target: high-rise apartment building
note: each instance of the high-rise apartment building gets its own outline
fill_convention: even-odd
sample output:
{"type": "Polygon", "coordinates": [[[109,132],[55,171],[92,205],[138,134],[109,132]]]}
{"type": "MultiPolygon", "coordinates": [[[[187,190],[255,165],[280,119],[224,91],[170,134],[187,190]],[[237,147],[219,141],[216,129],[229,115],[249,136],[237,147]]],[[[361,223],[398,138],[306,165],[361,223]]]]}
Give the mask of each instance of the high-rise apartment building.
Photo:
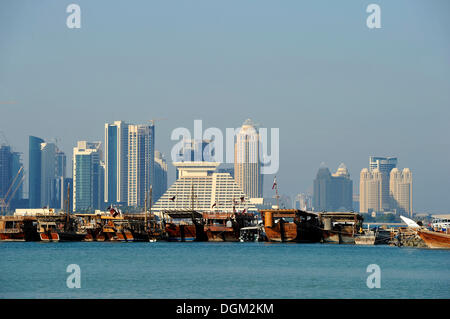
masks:
{"type": "Polygon", "coordinates": [[[412,217],[412,174],[409,168],[404,168],[402,172],[398,168],[393,168],[390,173],[390,192],[392,207],[399,214],[407,214],[412,217]]]}
{"type": "Polygon", "coordinates": [[[235,150],[235,171],[234,169],[236,183],[241,187],[245,194],[252,198],[259,198],[263,197],[263,176],[261,173],[261,164],[259,151],[260,147],[260,136],[255,126],[252,121],[249,119],[244,122],[236,137],[235,150]]]}
{"type": "Polygon", "coordinates": [[[101,148],[101,142],[95,142],[79,141],[73,151],[73,211],[82,212],[91,212],[96,209],[101,209],[103,205],[103,201],[104,197],[102,193],[104,180],[102,174],[101,159],[102,155],[101,148]]]}
{"type": "Polygon", "coordinates": [[[120,203],[127,203],[128,187],[128,124],[122,121],[116,121],[112,124],[105,124],[105,195],[105,201],[111,204],[120,203]]]}
{"type": "Polygon", "coordinates": [[[342,162],[335,174],[331,174],[328,168],[323,166],[318,171],[314,184],[313,205],[315,211],[348,211],[352,209],[352,202],[353,184],[347,169],[345,165],[342,162]]]}
{"type": "Polygon", "coordinates": [[[152,194],[152,201],[155,202],[164,194],[167,189],[168,177],[168,166],[164,157],[159,151],[155,151],[154,176],[154,180],[152,194]]]}
{"type": "Polygon", "coordinates": [[[370,211],[378,212],[382,211],[382,196],[381,198],[383,181],[382,174],[377,167],[370,172],[367,168],[363,168],[360,174],[360,212],[365,213],[372,212],[370,211]]]}
{"type": "Polygon", "coordinates": [[[155,140],[154,125],[128,125],[128,194],[127,198],[128,206],[136,206],[143,207],[144,205],[146,195],[153,183],[154,167],[155,140]]]}
{"type": "Polygon", "coordinates": [[[390,182],[389,182],[391,170],[397,166],[397,158],[393,157],[381,157],[371,156],[369,159],[369,167],[370,171],[374,171],[376,168],[380,172],[382,180],[381,183],[381,209],[387,211],[391,209],[391,203],[390,199],[389,188],[390,182]]]}
{"type": "Polygon", "coordinates": [[[55,143],[49,143],[37,137],[29,136],[29,204],[30,208],[39,208],[43,207],[62,208],[63,196],[62,188],[66,174],[66,155],[59,149],[55,143]]]}

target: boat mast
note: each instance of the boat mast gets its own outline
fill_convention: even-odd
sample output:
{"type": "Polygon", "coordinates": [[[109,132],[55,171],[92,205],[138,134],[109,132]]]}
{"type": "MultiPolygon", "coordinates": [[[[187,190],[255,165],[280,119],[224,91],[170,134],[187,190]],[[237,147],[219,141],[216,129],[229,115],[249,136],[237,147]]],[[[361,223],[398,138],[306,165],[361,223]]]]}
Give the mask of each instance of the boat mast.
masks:
{"type": "Polygon", "coordinates": [[[275,198],[276,196],[277,205],[277,209],[280,210],[279,201],[279,196],[280,198],[278,191],[278,184],[276,180],[276,175],[275,178],[275,183],[274,183],[276,194],[275,198]]]}
{"type": "Polygon", "coordinates": [[[144,206],[144,224],[146,228],[147,226],[147,204],[148,194],[146,191],[145,195],[144,206]]]}
{"type": "Polygon", "coordinates": [[[148,222],[147,213],[151,214],[152,198],[152,185],[150,185],[150,187],[148,199],[148,206],[149,208],[147,212],[147,205],[146,207],[145,220],[145,224],[147,228],[147,230],[149,229],[148,222]]]}
{"type": "Polygon", "coordinates": [[[66,218],[65,229],[66,231],[69,225],[70,219],[70,189],[70,185],[68,185],[67,192],[67,205],[66,218]]]}

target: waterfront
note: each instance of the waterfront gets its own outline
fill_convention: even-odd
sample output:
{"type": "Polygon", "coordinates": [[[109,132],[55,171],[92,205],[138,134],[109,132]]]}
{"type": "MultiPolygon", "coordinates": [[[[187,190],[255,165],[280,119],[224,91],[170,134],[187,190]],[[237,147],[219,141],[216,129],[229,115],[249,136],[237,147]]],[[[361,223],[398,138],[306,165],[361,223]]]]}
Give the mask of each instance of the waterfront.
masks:
{"type": "Polygon", "coordinates": [[[27,242],[23,243],[0,242],[0,298],[450,298],[450,251],[382,246],[368,246],[309,244],[235,243],[169,243],[165,242],[147,243],[88,243],[82,242],[58,243],[27,242]],[[81,289],[69,289],[66,285],[67,274],[66,267],[70,264],[78,264],[81,269],[81,289]],[[369,274],[365,271],[369,264],[378,264],[381,269],[381,289],[369,289],[365,283],[369,274]]]}

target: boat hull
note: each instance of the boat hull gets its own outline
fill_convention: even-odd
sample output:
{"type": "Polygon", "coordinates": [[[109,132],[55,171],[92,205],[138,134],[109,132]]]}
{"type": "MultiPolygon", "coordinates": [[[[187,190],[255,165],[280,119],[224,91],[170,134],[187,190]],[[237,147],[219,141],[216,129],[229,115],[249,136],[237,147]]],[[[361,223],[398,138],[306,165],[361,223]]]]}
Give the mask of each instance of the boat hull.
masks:
{"type": "Polygon", "coordinates": [[[191,225],[168,224],[166,227],[167,239],[168,241],[181,242],[199,241],[203,241],[206,236],[201,230],[200,228],[203,228],[203,226],[191,225]]]}
{"type": "Polygon", "coordinates": [[[239,240],[239,232],[237,232],[231,227],[209,226],[205,226],[205,231],[208,238],[208,241],[217,242],[238,242],[239,240]]]}
{"type": "Polygon", "coordinates": [[[437,232],[425,230],[418,230],[418,234],[425,243],[426,243],[427,247],[435,249],[450,249],[450,234],[445,233],[441,232],[437,232]]]}
{"type": "Polygon", "coordinates": [[[356,245],[375,245],[376,237],[375,235],[359,235],[361,236],[356,236],[354,240],[356,245]]]}
{"type": "Polygon", "coordinates": [[[11,233],[9,232],[3,232],[1,233],[0,234],[0,241],[26,241],[25,234],[24,232],[15,232],[11,233]]]}

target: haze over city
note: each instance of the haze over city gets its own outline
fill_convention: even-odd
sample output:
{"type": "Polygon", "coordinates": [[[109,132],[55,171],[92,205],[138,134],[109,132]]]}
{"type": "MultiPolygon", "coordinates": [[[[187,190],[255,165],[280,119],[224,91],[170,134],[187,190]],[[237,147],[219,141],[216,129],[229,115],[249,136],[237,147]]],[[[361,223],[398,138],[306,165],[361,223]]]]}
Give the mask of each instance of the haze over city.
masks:
{"type": "MultiPolygon", "coordinates": [[[[156,146],[169,160],[171,149],[177,141],[170,141],[171,130],[183,126],[193,131],[194,120],[203,119],[203,128],[218,127],[224,131],[228,127],[238,127],[249,117],[263,127],[280,129],[280,168],[277,177],[280,193],[292,196],[312,190],[313,181],[322,162],[334,172],[342,161],[347,166],[354,186],[354,193],[358,193],[360,171],[369,164],[369,156],[393,156],[398,158],[398,168],[409,167],[414,175],[414,211],[449,212],[448,191],[450,187],[450,144],[449,140],[450,96],[448,75],[450,71],[449,21],[444,15],[450,8],[447,1],[422,2],[418,1],[378,1],[382,8],[383,28],[370,31],[365,24],[365,6],[357,3],[325,1],[305,3],[287,1],[280,5],[265,1],[242,1],[220,2],[202,1],[177,3],[178,11],[172,3],[136,1],[132,4],[78,1],[82,9],[82,29],[72,30],[65,26],[67,3],[44,1],[40,3],[5,1],[0,6],[0,128],[15,151],[22,152],[27,168],[28,136],[32,135],[56,142],[68,157],[68,175],[73,148],[78,140],[104,141],[104,124],[119,120],[146,124],[150,119],[167,118],[155,123],[156,146]]],[[[270,198],[273,176],[266,176],[263,193],[270,198]]],[[[175,170],[169,162],[169,185],[175,180],[175,170]]]]}

